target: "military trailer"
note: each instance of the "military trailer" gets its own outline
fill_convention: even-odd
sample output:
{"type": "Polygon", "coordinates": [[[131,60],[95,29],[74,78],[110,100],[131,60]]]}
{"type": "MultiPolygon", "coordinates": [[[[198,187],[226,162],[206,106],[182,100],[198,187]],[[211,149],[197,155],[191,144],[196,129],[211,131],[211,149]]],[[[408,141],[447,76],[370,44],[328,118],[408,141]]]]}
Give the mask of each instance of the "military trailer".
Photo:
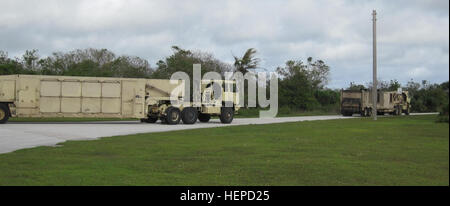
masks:
{"type": "MultiPolygon", "coordinates": [[[[0,80],[0,123],[6,123],[9,117],[86,117],[109,118],[140,118],[142,122],[153,123],[160,119],[163,123],[172,124],[178,124],[181,120],[185,124],[194,124],[198,119],[202,122],[208,122],[211,116],[219,116],[222,123],[231,123],[234,115],[238,110],[238,96],[232,91],[226,92],[222,90],[222,99],[233,102],[231,107],[225,107],[224,101],[208,103],[215,100],[217,96],[212,95],[207,102],[201,102],[197,104],[190,102],[184,104],[184,91],[185,83],[181,80],[175,80],[175,84],[171,84],[170,80],[164,79],[120,78],[61,76],[39,75],[1,75],[0,80]]],[[[212,88],[202,87],[202,97],[207,98],[207,94],[213,94],[212,88]]]]}
{"type": "MultiPolygon", "coordinates": [[[[368,90],[361,90],[357,91],[351,90],[341,90],[341,114],[345,116],[351,116],[354,114],[361,114],[361,116],[371,116],[373,109],[373,103],[372,92],[368,90]]],[[[377,91],[377,112],[379,115],[383,115],[387,113],[394,115],[400,115],[404,113],[409,116],[410,110],[410,98],[407,91],[377,91]]]]}

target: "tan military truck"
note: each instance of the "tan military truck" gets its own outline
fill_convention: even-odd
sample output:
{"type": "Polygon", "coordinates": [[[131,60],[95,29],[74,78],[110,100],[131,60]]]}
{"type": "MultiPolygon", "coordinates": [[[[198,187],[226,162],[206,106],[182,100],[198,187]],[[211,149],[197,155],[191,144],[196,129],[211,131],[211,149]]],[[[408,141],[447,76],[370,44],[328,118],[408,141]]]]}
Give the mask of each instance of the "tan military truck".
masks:
{"type": "MultiPolygon", "coordinates": [[[[190,102],[183,104],[183,98],[179,98],[179,105],[172,105],[170,99],[161,99],[154,101],[148,103],[149,109],[147,113],[147,118],[142,120],[146,122],[153,123],[160,119],[163,123],[176,124],[180,121],[180,116],[184,124],[194,124],[198,120],[201,122],[208,122],[212,116],[219,116],[220,121],[223,123],[231,123],[236,112],[240,109],[239,104],[239,95],[235,93],[235,81],[213,80],[202,80],[200,84],[201,96],[201,102],[190,102]],[[232,106],[226,106],[227,103],[232,106]]],[[[148,85],[152,88],[158,87],[153,85],[148,85]]]]}
{"type": "Polygon", "coordinates": [[[191,101],[184,105],[184,81],[179,80],[172,84],[167,79],[115,78],[91,77],[61,76],[37,75],[1,75],[0,80],[0,123],[6,123],[9,117],[89,117],[112,118],[138,118],[143,122],[154,123],[159,119],[168,124],[178,124],[181,120],[185,124],[194,124],[198,119],[202,122],[207,122],[211,116],[220,116],[221,123],[231,123],[235,112],[239,109],[238,103],[239,99],[235,92],[222,90],[221,96],[209,96],[205,94],[213,94],[211,87],[202,86],[202,102],[194,105],[191,101]],[[232,101],[231,107],[225,107],[224,101],[232,101]],[[222,102],[208,103],[219,98],[222,102]],[[171,102],[180,102],[172,106],[171,102]],[[205,97],[212,97],[205,99],[209,102],[203,101],[205,97]]]}
{"type": "MultiPolygon", "coordinates": [[[[341,108],[341,114],[345,116],[350,116],[354,114],[361,114],[361,116],[372,116],[373,107],[372,92],[367,90],[361,90],[357,91],[351,90],[341,90],[341,108]]],[[[409,116],[410,110],[410,98],[407,91],[378,91],[377,96],[377,113],[380,115],[384,115],[385,113],[389,113],[393,115],[400,115],[404,113],[409,116]]]]}

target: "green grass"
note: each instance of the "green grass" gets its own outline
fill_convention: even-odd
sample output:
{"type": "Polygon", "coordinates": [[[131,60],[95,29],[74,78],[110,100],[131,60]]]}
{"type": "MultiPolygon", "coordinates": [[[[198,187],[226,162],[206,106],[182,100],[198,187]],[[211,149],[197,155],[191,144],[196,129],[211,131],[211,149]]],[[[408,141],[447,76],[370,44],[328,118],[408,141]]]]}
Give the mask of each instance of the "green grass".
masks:
{"type": "Polygon", "coordinates": [[[110,137],[92,141],[71,141],[60,144],[60,147],[42,147],[20,150],[10,153],[0,155],[0,185],[445,185],[449,186],[449,123],[435,123],[436,115],[420,116],[387,117],[374,121],[369,118],[361,119],[330,120],[262,125],[237,126],[110,137]]]}

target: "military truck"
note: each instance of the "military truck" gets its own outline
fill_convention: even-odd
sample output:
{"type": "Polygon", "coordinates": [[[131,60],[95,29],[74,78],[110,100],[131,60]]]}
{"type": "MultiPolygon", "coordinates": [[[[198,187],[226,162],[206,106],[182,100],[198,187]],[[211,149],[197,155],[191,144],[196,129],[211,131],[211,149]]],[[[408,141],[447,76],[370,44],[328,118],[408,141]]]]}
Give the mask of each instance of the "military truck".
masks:
{"type": "MultiPolygon", "coordinates": [[[[228,81],[220,80],[202,80],[200,85],[201,93],[201,102],[193,102],[183,103],[183,98],[179,98],[178,104],[172,105],[170,99],[161,99],[157,101],[149,102],[149,109],[147,114],[147,118],[140,120],[149,123],[153,123],[160,119],[163,123],[172,124],[178,124],[180,121],[180,115],[184,124],[194,124],[198,120],[201,122],[208,122],[211,118],[211,116],[218,116],[222,123],[231,123],[236,112],[240,109],[239,104],[239,96],[232,90],[235,89],[235,81],[226,80],[228,81]],[[227,106],[227,102],[228,102],[231,106],[227,106]]],[[[149,84],[150,87],[155,89],[157,87],[149,84]]]]}
{"type": "MultiPolygon", "coordinates": [[[[341,114],[345,116],[351,116],[354,114],[359,114],[362,116],[372,116],[373,107],[372,92],[368,90],[363,89],[358,91],[350,90],[341,90],[341,102],[340,106],[341,110],[341,114]]],[[[394,115],[400,115],[404,113],[409,116],[410,110],[410,98],[407,91],[377,91],[377,111],[378,115],[383,115],[387,113],[394,115]]]]}
{"type": "MultiPolygon", "coordinates": [[[[202,98],[201,102],[184,102],[184,91],[185,83],[181,80],[175,80],[173,85],[168,79],[120,78],[63,76],[40,75],[1,75],[0,80],[0,123],[5,123],[11,117],[88,117],[111,118],[134,118],[141,119],[141,122],[154,123],[159,120],[167,124],[177,124],[181,121],[185,124],[194,124],[198,120],[202,122],[208,122],[211,116],[219,116],[222,123],[231,123],[234,115],[239,109],[239,99],[235,92],[222,90],[218,92],[213,90],[212,83],[207,81],[201,82],[201,92],[202,98]],[[225,105],[228,100],[229,104],[225,105]]],[[[224,83],[231,84],[235,82],[216,80],[217,84],[224,83]]]]}

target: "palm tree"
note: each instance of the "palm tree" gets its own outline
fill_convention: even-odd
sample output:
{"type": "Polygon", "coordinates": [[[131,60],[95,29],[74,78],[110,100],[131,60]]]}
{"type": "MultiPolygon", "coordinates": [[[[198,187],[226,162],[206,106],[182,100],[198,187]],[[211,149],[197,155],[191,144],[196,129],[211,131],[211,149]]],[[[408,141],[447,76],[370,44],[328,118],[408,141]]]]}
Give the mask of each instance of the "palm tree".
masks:
{"type": "Polygon", "coordinates": [[[242,72],[244,75],[250,69],[255,69],[258,67],[260,60],[260,59],[255,57],[255,54],[258,52],[253,48],[249,48],[245,53],[242,58],[241,58],[234,56],[235,62],[234,64],[236,71],[242,72]]]}

